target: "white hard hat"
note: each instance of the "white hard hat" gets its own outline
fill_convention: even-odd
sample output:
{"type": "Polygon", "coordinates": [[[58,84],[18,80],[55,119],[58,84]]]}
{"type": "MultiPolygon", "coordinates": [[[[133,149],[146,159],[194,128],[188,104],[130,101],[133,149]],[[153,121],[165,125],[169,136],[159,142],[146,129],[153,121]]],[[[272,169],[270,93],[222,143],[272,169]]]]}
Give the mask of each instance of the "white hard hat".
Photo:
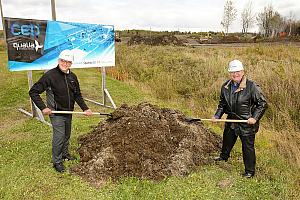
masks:
{"type": "Polygon", "coordinates": [[[244,70],[244,68],[242,62],[238,60],[232,60],[229,64],[228,68],[228,72],[234,72],[244,70]]]}
{"type": "Polygon", "coordinates": [[[74,58],[74,55],[72,51],[68,49],[64,50],[60,53],[59,58],[59,59],[63,59],[64,60],[73,62],[74,58]]]}

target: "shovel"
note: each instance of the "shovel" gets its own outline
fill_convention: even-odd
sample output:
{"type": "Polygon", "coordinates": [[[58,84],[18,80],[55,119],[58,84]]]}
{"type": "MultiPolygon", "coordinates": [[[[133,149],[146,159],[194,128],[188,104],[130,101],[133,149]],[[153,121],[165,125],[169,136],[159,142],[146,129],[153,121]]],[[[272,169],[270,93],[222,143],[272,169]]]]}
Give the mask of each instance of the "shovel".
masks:
{"type": "MultiPolygon", "coordinates": [[[[247,123],[247,120],[243,120],[231,119],[215,119],[215,122],[227,122],[242,123],[247,123]]],[[[212,119],[208,119],[192,118],[185,118],[186,121],[189,122],[205,121],[213,121],[212,119]]]]}
{"type": "MultiPolygon", "coordinates": [[[[85,114],[85,112],[68,111],[52,111],[53,114],[85,114]]],[[[105,116],[112,117],[112,114],[108,113],[102,113],[96,112],[92,112],[93,115],[101,115],[105,116]]]]}

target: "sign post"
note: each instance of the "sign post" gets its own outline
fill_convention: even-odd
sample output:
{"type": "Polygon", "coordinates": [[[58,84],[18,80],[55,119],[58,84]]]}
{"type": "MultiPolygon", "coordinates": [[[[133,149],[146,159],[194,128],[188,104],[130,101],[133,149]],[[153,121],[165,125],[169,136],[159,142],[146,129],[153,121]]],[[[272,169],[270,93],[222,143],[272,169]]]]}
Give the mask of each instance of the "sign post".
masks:
{"type": "Polygon", "coordinates": [[[86,98],[84,99],[90,102],[94,103],[98,105],[110,108],[116,109],[117,107],[109,93],[106,87],[106,71],[105,67],[102,67],[102,97],[103,99],[102,103],[97,102],[93,100],[86,98]],[[109,101],[112,105],[111,106],[107,105],[107,97],[109,101]]]}
{"type": "Polygon", "coordinates": [[[3,15],[4,17],[3,13],[2,4],[2,0],[0,0],[0,6],[1,14],[1,18],[2,22],[3,30],[4,41],[6,41],[5,32],[4,19],[3,15]]]}
{"type": "Polygon", "coordinates": [[[56,21],[56,10],[55,7],[56,9],[55,4],[55,0],[51,0],[51,6],[52,16],[52,20],[56,21]]]}

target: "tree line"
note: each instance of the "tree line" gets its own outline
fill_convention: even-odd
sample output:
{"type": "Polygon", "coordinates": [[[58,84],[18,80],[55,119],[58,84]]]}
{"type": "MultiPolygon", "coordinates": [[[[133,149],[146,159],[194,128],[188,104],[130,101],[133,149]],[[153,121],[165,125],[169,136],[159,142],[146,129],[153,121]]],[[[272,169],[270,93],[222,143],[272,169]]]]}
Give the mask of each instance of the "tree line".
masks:
{"type": "Polygon", "coordinates": [[[295,14],[292,12],[289,13],[289,16],[284,16],[274,9],[274,7],[270,4],[264,7],[263,10],[257,13],[254,13],[252,3],[250,0],[244,7],[239,18],[237,14],[237,10],[232,0],[226,0],[224,7],[224,11],[222,20],[221,24],[224,29],[227,35],[230,27],[236,19],[240,19],[241,26],[242,28],[241,32],[245,34],[248,33],[249,29],[257,25],[259,28],[259,33],[267,37],[273,37],[277,36],[281,34],[290,36],[295,35],[300,35],[300,21],[295,19],[295,14]]]}

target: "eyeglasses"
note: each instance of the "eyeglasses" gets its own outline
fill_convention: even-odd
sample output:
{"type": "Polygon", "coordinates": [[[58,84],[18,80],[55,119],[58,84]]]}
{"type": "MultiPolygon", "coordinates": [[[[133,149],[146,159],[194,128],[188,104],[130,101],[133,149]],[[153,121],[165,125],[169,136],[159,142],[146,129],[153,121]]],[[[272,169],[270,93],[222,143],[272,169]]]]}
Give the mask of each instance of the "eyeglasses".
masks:
{"type": "Polygon", "coordinates": [[[242,72],[242,70],[240,71],[228,72],[231,74],[237,74],[242,72]]]}
{"type": "Polygon", "coordinates": [[[64,63],[69,64],[71,65],[72,63],[72,61],[69,61],[62,59],[59,60],[64,63]]]}

